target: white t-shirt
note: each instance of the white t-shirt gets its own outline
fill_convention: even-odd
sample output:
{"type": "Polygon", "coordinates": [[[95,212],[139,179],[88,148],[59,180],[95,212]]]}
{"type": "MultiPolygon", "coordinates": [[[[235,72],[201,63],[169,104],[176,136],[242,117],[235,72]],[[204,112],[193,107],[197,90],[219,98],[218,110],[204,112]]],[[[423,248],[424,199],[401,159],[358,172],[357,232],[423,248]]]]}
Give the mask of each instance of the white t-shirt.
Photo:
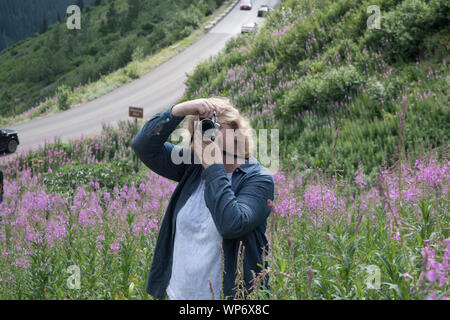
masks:
{"type": "MultiPolygon", "coordinates": [[[[215,299],[221,299],[222,281],[222,276],[220,246],[222,242],[222,237],[217,230],[209,210],[206,205],[204,197],[205,180],[201,179],[200,183],[196,191],[192,194],[178,213],[176,221],[176,228],[173,255],[173,261],[171,278],[166,291],[171,300],[185,300],[189,299],[196,300],[198,299],[207,300],[213,299],[209,285],[208,278],[211,279],[215,299]]],[[[230,181],[232,173],[226,173],[230,181]]]]}

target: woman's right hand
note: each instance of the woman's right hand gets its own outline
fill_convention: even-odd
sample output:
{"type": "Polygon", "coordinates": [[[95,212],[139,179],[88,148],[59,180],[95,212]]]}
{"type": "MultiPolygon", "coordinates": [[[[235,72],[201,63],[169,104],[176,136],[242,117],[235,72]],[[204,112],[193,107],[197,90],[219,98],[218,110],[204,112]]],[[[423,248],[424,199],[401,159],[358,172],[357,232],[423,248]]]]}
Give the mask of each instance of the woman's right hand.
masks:
{"type": "Polygon", "coordinates": [[[211,118],[213,115],[214,110],[218,116],[218,108],[214,105],[206,98],[200,98],[192,100],[183,102],[172,107],[172,114],[176,116],[198,115],[202,118],[211,118]]]}

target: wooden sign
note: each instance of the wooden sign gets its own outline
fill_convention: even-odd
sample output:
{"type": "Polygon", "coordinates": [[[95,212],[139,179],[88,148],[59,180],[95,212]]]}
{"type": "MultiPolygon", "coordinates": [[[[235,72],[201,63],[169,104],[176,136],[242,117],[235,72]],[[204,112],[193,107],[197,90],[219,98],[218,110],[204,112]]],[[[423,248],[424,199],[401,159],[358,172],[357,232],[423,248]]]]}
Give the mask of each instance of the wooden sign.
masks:
{"type": "Polygon", "coordinates": [[[129,117],[133,117],[142,119],[143,117],[143,108],[135,107],[131,107],[130,105],[129,110],[129,117]]]}

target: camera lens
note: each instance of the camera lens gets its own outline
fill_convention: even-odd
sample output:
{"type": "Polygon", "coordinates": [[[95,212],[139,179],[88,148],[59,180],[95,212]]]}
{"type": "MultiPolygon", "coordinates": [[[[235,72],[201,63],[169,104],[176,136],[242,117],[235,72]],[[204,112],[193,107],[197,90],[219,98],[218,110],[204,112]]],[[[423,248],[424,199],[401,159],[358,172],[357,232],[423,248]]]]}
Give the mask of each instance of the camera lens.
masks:
{"type": "Polygon", "coordinates": [[[209,119],[205,119],[201,120],[201,131],[203,135],[207,130],[216,128],[215,127],[213,121],[209,119]]]}

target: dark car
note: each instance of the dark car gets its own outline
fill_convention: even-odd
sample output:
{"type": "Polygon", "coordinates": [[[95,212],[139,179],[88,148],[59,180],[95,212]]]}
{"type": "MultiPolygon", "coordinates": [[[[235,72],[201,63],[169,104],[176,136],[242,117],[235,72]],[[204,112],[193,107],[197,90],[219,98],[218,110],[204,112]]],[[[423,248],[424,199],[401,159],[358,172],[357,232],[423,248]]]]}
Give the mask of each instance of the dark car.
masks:
{"type": "Polygon", "coordinates": [[[258,10],[257,17],[262,17],[268,13],[269,12],[273,10],[273,8],[267,5],[261,5],[258,10]]]}
{"type": "Polygon", "coordinates": [[[4,129],[0,129],[0,152],[4,152],[13,153],[16,151],[17,147],[19,144],[18,132],[16,130],[4,129]]]}

